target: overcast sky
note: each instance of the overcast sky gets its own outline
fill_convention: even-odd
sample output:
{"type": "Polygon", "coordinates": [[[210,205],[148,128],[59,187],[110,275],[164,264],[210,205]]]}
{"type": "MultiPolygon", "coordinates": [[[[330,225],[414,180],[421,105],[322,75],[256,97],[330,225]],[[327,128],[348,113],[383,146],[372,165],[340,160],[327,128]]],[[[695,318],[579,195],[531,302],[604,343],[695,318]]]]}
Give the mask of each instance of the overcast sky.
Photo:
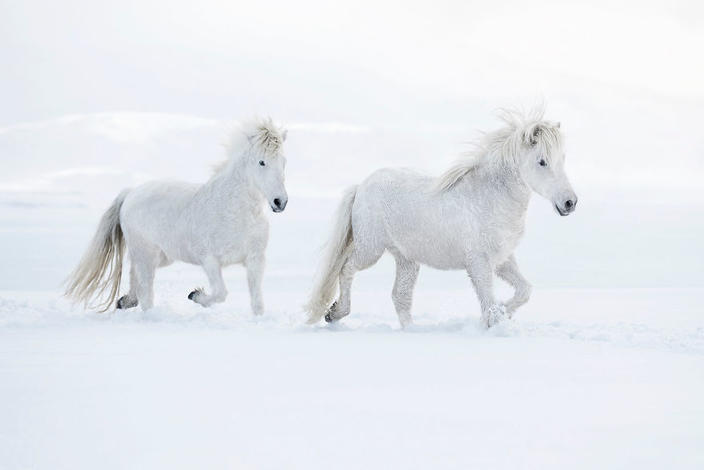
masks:
{"type": "Polygon", "coordinates": [[[0,128],[74,114],[123,111],[185,114],[207,119],[237,119],[254,113],[271,115],[284,122],[336,123],[403,129],[466,129],[467,136],[493,125],[492,111],[499,106],[525,106],[545,98],[551,118],[562,121],[573,145],[575,170],[609,184],[695,188],[702,172],[704,148],[700,122],[704,103],[704,8],[699,1],[630,2],[412,1],[297,2],[131,1],[127,2],[0,0],[0,18],[0,128]],[[667,165],[657,165],[659,158],[667,158],[667,165]],[[607,161],[612,168],[602,171],[607,161]]]}
{"type": "Polygon", "coordinates": [[[700,55],[704,47],[704,8],[699,1],[574,2],[470,1],[241,2],[128,0],[120,2],[3,0],[0,15],[2,124],[41,119],[67,113],[113,110],[169,111],[225,117],[266,108],[288,119],[365,120],[400,119],[400,114],[421,105],[454,107],[448,101],[462,105],[473,100],[511,102],[522,97],[576,95],[588,100],[605,92],[679,101],[704,100],[704,69],[700,55]]]}

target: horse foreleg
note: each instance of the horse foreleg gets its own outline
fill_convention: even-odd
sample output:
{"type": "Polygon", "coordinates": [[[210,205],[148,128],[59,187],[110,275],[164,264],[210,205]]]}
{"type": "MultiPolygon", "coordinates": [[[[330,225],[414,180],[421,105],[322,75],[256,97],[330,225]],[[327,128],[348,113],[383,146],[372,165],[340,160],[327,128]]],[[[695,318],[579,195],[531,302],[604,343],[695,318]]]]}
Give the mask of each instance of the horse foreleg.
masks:
{"type": "Polygon", "coordinates": [[[250,255],[246,261],[247,277],[252,313],[257,316],[262,315],[264,311],[264,306],[261,286],[265,264],[265,260],[263,254],[250,255]]]}
{"type": "Polygon", "coordinates": [[[222,275],[221,267],[218,261],[214,257],[210,257],[203,261],[202,266],[208,278],[212,293],[208,295],[200,289],[196,289],[189,294],[188,298],[205,307],[209,306],[217,302],[223,302],[227,296],[227,292],[222,275]]]}
{"type": "Polygon", "coordinates": [[[406,327],[412,323],[411,310],[413,292],[419,271],[419,264],[406,258],[399,254],[395,254],[396,268],[396,277],[392,292],[392,299],[402,327],[406,327]]]}
{"type": "Polygon", "coordinates": [[[529,300],[532,288],[530,284],[523,276],[520,272],[513,254],[505,262],[497,267],[496,274],[502,279],[509,283],[514,289],[514,295],[506,304],[506,309],[510,319],[516,309],[527,302],[529,300]]]}
{"type": "Polygon", "coordinates": [[[481,253],[472,253],[467,259],[467,272],[471,280],[479,300],[482,312],[481,322],[488,328],[499,322],[504,316],[505,312],[505,308],[497,304],[493,292],[493,270],[490,262],[487,256],[481,253]]]}

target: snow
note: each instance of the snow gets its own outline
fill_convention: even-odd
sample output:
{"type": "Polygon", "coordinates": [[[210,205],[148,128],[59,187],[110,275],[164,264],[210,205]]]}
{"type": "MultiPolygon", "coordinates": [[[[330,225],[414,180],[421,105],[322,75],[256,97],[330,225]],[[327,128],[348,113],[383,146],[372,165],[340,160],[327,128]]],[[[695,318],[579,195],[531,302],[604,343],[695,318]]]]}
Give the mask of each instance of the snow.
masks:
{"type": "Polygon", "coordinates": [[[143,1],[122,2],[2,2],[0,100],[0,469],[305,469],[332,468],[625,469],[704,469],[704,249],[704,135],[701,131],[704,67],[695,58],[703,47],[702,2],[559,5],[554,2],[435,2],[398,9],[398,2],[198,2],[143,1]],[[400,331],[390,298],[394,263],[387,258],[355,279],[352,315],[335,325],[304,326],[302,311],[320,247],[341,191],[378,168],[408,166],[439,175],[478,133],[496,126],[495,108],[529,106],[544,96],[550,120],[560,120],[567,138],[567,171],[580,199],[578,211],[568,218],[557,217],[549,204],[537,197],[528,210],[527,231],[516,256],[536,290],[514,320],[486,331],[478,326],[478,306],[465,275],[422,269],[415,297],[415,326],[400,331]],[[266,316],[251,318],[242,269],[232,267],[225,274],[230,295],[226,303],[207,310],[186,300],[187,293],[207,282],[199,269],[179,264],[158,272],[155,309],[93,314],[67,304],[57,289],[85,248],[103,211],[119,191],[158,177],[203,182],[223,155],[220,143],[231,120],[267,114],[286,125],[288,208],[272,220],[264,284],[266,316]]]}
{"type": "MultiPolygon", "coordinates": [[[[514,320],[486,331],[478,325],[479,309],[465,274],[422,268],[414,300],[414,327],[401,331],[390,300],[394,262],[387,257],[355,278],[352,315],[338,324],[307,326],[301,311],[341,188],[364,178],[374,167],[408,165],[438,174],[468,135],[463,127],[422,132],[323,124],[290,123],[287,179],[290,201],[285,213],[270,216],[271,234],[264,283],[265,317],[251,317],[243,269],[234,266],[224,273],[230,295],[225,303],[207,310],[187,300],[188,292],[207,283],[201,269],[179,263],[157,272],[155,309],[94,314],[69,305],[56,289],[83,252],[102,212],[120,189],[158,176],[202,182],[221,155],[219,126],[224,123],[178,116],[120,113],[80,116],[13,127],[0,134],[4,171],[0,178],[0,469],[306,468],[578,468],[703,468],[704,393],[704,251],[698,248],[704,233],[701,193],[635,190],[619,185],[605,189],[578,163],[615,158],[613,154],[571,155],[567,166],[580,194],[580,209],[568,218],[557,217],[546,202],[536,197],[529,210],[526,235],[517,253],[520,267],[537,288],[514,320]]],[[[580,145],[591,142],[573,130],[580,145]]],[[[504,299],[510,292],[501,284],[499,294],[504,299]]]]}
{"type": "Polygon", "coordinates": [[[241,272],[230,273],[231,296],[228,302],[208,310],[189,302],[185,295],[196,272],[183,266],[157,283],[157,308],[146,314],[136,310],[94,315],[71,307],[54,292],[0,292],[0,460],[5,468],[434,468],[657,468],[676,463],[676,468],[700,468],[704,463],[701,441],[704,432],[704,325],[701,289],[539,290],[515,320],[486,331],[479,327],[477,310],[468,289],[423,289],[423,279],[416,296],[416,326],[400,331],[387,291],[371,275],[361,279],[354,300],[354,313],[337,325],[306,326],[297,303],[303,281],[284,277],[272,281],[284,287],[268,294],[269,313],[260,319],[250,316],[241,272]]]}

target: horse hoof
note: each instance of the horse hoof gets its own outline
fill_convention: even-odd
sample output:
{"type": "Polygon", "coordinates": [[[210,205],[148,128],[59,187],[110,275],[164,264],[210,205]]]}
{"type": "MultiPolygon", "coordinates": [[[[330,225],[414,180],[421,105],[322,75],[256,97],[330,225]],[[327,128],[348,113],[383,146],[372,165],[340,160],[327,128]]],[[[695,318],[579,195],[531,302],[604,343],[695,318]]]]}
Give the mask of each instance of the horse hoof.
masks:
{"type": "Polygon", "coordinates": [[[501,305],[492,305],[488,310],[484,316],[483,321],[487,328],[491,328],[505,319],[508,318],[507,312],[505,306],[501,305]]]}
{"type": "Polygon", "coordinates": [[[334,301],[328,309],[324,317],[325,320],[328,324],[337,320],[332,314],[335,312],[337,305],[337,301],[334,301]]]}
{"type": "Polygon", "coordinates": [[[120,297],[116,303],[116,308],[119,309],[125,309],[134,307],[137,305],[137,301],[133,300],[128,296],[130,295],[125,295],[121,297],[120,297]]]}
{"type": "Polygon", "coordinates": [[[202,289],[198,288],[188,294],[188,299],[193,301],[196,302],[196,297],[202,294],[203,293],[202,289]]]}

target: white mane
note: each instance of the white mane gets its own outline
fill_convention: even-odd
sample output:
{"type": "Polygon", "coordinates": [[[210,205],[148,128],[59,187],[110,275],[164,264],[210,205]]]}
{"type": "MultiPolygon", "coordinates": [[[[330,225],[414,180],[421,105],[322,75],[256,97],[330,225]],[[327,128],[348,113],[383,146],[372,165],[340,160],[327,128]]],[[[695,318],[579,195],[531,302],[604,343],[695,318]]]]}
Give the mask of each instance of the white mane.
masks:
{"type": "Polygon", "coordinates": [[[225,168],[230,159],[241,156],[246,150],[251,150],[253,154],[271,157],[275,157],[279,155],[287,134],[287,130],[276,126],[271,118],[255,118],[241,123],[233,127],[224,145],[229,159],[214,165],[214,172],[217,173],[225,168]]]}
{"type": "Polygon", "coordinates": [[[478,141],[471,144],[473,148],[469,151],[449,169],[439,177],[435,187],[440,192],[448,190],[454,186],[457,182],[471,171],[484,166],[492,165],[506,167],[515,167],[526,145],[538,146],[545,158],[550,160],[556,151],[560,151],[562,144],[562,138],[559,130],[560,124],[543,120],[544,108],[540,106],[528,113],[509,109],[501,109],[497,115],[506,125],[495,131],[484,133],[478,141]]]}

